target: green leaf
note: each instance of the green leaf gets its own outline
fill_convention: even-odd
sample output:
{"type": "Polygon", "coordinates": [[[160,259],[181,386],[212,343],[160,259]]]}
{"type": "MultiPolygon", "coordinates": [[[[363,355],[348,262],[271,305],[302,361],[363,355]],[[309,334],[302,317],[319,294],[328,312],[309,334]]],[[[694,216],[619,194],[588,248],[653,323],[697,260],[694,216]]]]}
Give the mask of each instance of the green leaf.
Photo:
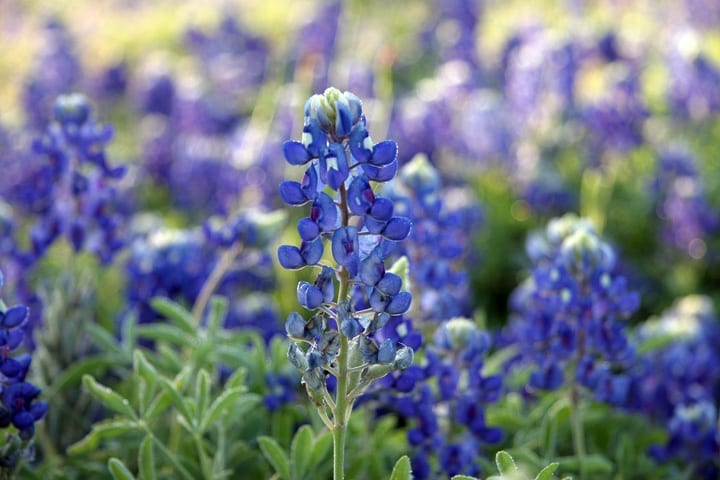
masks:
{"type": "MultiPolygon", "coordinates": [[[[585,456],[583,461],[585,473],[588,474],[610,474],[613,470],[613,463],[602,455],[597,454],[585,456]]],[[[562,457],[557,459],[564,469],[579,472],[580,470],[580,462],[578,458],[573,456],[574,457],[562,457]]]]}
{"type": "Polygon", "coordinates": [[[164,390],[170,397],[171,402],[189,425],[193,425],[192,416],[189,408],[185,400],[173,382],[165,378],[161,377],[160,380],[160,384],[164,390]]]}
{"type": "Polygon", "coordinates": [[[159,376],[158,372],[152,364],[148,361],[146,357],[140,349],[135,349],[133,353],[133,370],[140,376],[146,380],[151,387],[155,384],[159,376]]]}
{"type": "Polygon", "coordinates": [[[196,338],[173,325],[161,323],[154,323],[152,324],[144,324],[137,327],[136,330],[138,336],[157,341],[164,341],[174,345],[185,347],[193,346],[196,338]]]}
{"type": "Polygon", "coordinates": [[[291,444],[290,455],[293,477],[295,479],[300,479],[304,478],[308,468],[310,460],[310,456],[313,445],[313,433],[312,429],[309,425],[305,424],[296,432],[291,444]]]}
{"type": "Polygon", "coordinates": [[[80,455],[96,451],[101,440],[111,438],[140,430],[140,426],[137,422],[124,420],[106,420],[106,421],[95,423],[91,432],[82,439],[68,448],[69,455],[80,455]]]}
{"type": "Polygon", "coordinates": [[[84,326],[85,331],[92,337],[93,343],[97,345],[102,351],[120,353],[123,351],[118,344],[117,338],[100,325],[89,322],[88,321],[84,326]]]}
{"type": "Polygon", "coordinates": [[[186,309],[177,303],[165,297],[155,297],[150,302],[153,309],[164,317],[170,320],[178,327],[185,332],[194,335],[196,332],[191,313],[186,309]]]}
{"type": "Polygon", "coordinates": [[[44,398],[52,398],[61,390],[80,381],[85,374],[90,374],[104,371],[110,367],[116,367],[126,362],[126,358],[124,355],[110,354],[87,358],[76,362],[68,368],[62,371],[61,375],[57,377],[49,389],[43,392],[44,398]]]}
{"type": "Polygon", "coordinates": [[[405,456],[400,457],[395,464],[391,474],[389,480],[411,480],[413,479],[410,460],[408,456],[404,455],[405,456]]]}
{"type": "Polygon", "coordinates": [[[139,472],[142,480],[156,480],[155,469],[155,464],[153,448],[153,440],[150,435],[146,435],[140,446],[138,457],[139,472]]]}
{"type": "Polygon", "coordinates": [[[331,449],[332,443],[332,434],[328,431],[323,431],[325,432],[316,438],[313,444],[308,465],[308,470],[313,471],[319,466],[326,457],[331,449]]]}
{"type": "Polygon", "coordinates": [[[545,467],[539,472],[535,478],[535,480],[550,480],[553,478],[554,474],[558,467],[560,463],[555,462],[550,464],[545,467]]]}
{"type": "Polygon", "coordinates": [[[286,454],[274,438],[266,436],[259,436],[258,441],[261,449],[266,458],[270,463],[280,477],[286,480],[291,480],[289,461],[286,454]]]}
{"type": "Polygon", "coordinates": [[[227,380],[225,384],[225,388],[243,387],[245,384],[247,374],[247,370],[241,367],[236,369],[227,380]]]}
{"type": "Polygon", "coordinates": [[[216,398],[204,414],[200,423],[199,431],[203,433],[212,425],[220,419],[227,410],[232,409],[234,417],[238,418],[258,404],[260,400],[260,396],[256,394],[245,394],[246,387],[235,387],[224,391],[221,395],[216,398]]]}
{"type": "Polygon", "coordinates": [[[464,475],[456,475],[452,477],[451,476],[451,480],[478,480],[478,478],[464,475]]]}
{"type": "Polygon", "coordinates": [[[511,455],[505,451],[499,451],[496,455],[496,465],[500,474],[504,475],[513,474],[518,473],[518,469],[511,455]]]}
{"type": "Polygon", "coordinates": [[[211,381],[208,373],[205,369],[201,369],[198,374],[196,380],[195,398],[197,406],[196,412],[198,416],[203,416],[206,408],[207,408],[210,391],[210,385],[211,381]]]}
{"type": "Polygon", "coordinates": [[[217,295],[213,295],[210,300],[210,317],[208,323],[208,328],[211,338],[215,336],[216,332],[220,329],[226,316],[228,308],[228,300],[224,297],[217,295]]]}
{"type": "Polygon", "coordinates": [[[108,468],[114,480],[135,480],[134,476],[124,464],[122,461],[114,457],[111,457],[108,462],[108,468]]]}
{"type": "Polygon", "coordinates": [[[114,411],[135,419],[139,418],[127,399],[111,389],[99,383],[90,375],[85,375],[82,377],[84,387],[106,407],[114,411]]]}

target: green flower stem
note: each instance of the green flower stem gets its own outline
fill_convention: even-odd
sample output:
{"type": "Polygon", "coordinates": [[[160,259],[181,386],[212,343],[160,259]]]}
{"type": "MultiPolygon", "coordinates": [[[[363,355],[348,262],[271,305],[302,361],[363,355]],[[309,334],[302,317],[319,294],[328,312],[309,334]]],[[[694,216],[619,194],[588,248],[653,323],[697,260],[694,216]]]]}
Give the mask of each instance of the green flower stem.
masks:
{"type": "MultiPolygon", "coordinates": [[[[339,353],[337,357],[338,371],[335,406],[333,418],[333,476],[334,480],[344,480],[344,473],[345,442],[347,429],[348,411],[351,406],[348,402],[348,358],[349,344],[348,339],[342,332],[338,323],[338,330],[340,334],[341,342],[339,353]]],[[[349,272],[343,267],[339,272],[338,304],[346,299],[349,287],[349,272]]],[[[340,206],[342,221],[342,226],[347,226],[349,221],[349,212],[347,202],[347,193],[344,185],[340,186],[340,192],[341,199],[340,206]]]]}
{"type": "Polygon", "coordinates": [[[581,480],[585,479],[585,458],[586,454],[585,450],[584,433],[580,404],[579,386],[575,383],[573,383],[571,394],[571,408],[573,441],[576,459],[577,457],[580,469],[579,479],[581,480]]]}
{"type": "MultiPolygon", "coordinates": [[[[580,386],[576,379],[577,364],[583,356],[585,351],[584,339],[584,331],[578,328],[577,353],[572,374],[572,381],[570,395],[571,402],[572,432],[575,455],[578,460],[580,471],[579,480],[585,480],[585,456],[586,456],[581,407],[581,398],[580,386]]],[[[586,279],[581,280],[581,291],[583,295],[587,295],[589,287],[586,279]]]]}
{"type": "Polygon", "coordinates": [[[202,315],[205,310],[210,299],[222,280],[226,273],[242,250],[244,245],[240,242],[235,242],[231,247],[224,251],[221,257],[216,264],[208,278],[205,282],[193,306],[191,314],[196,327],[199,327],[202,319],[202,315]]]}

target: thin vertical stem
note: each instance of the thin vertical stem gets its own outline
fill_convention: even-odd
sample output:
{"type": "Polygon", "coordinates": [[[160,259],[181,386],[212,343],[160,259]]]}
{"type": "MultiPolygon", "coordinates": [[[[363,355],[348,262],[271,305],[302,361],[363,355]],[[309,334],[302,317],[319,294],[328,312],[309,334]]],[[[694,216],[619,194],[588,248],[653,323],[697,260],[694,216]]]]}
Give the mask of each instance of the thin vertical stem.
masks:
{"type": "MultiPolygon", "coordinates": [[[[347,400],[348,386],[348,357],[349,343],[347,338],[343,333],[338,322],[338,329],[341,341],[340,349],[337,358],[338,370],[335,409],[333,419],[333,447],[334,453],[333,460],[333,480],[344,480],[344,473],[345,441],[347,428],[348,410],[347,400]]],[[[338,305],[346,299],[349,287],[349,273],[345,268],[341,268],[339,275],[339,284],[337,301],[338,305]]],[[[349,212],[347,204],[347,193],[344,185],[340,186],[340,204],[342,227],[348,226],[349,218],[349,212]]]]}
{"type": "Polygon", "coordinates": [[[585,458],[586,454],[585,449],[584,430],[580,408],[580,398],[579,385],[574,381],[571,388],[571,407],[573,443],[574,445],[575,455],[578,460],[580,471],[580,480],[585,479],[585,458]]]}
{"type": "Polygon", "coordinates": [[[201,322],[204,311],[212,295],[218,287],[223,278],[235,260],[242,250],[243,246],[242,242],[236,241],[229,249],[225,250],[213,269],[208,278],[203,285],[201,290],[195,302],[191,313],[195,327],[199,327],[201,322]]]}

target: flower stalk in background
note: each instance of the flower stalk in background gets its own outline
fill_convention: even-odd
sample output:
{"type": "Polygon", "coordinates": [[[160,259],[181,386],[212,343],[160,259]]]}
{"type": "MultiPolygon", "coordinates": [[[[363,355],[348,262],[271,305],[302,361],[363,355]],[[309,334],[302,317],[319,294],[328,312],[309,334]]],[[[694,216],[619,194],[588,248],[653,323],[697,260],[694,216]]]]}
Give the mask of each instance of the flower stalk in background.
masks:
{"type": "Polygon", "coordinates": [[[352,93],[329,88],[322,94],[313,95],[305,104],[305,121],[302,142],[288,141],[283,146],[285,158],[292,165],[308,165],[302,182],[284,181],[279,188],[284,202],[294,206],[311,204],[309,216],[297,222],[301,246],[283,245],[278,250],[279,261],[284,268],[294,270],[309,266],[319,271],[314,282],[300,281],[297,287],[297,300],[312,316],[308,319],[293,311],[286,320],[286,332],[292,340],[288,354],[290,362],[302,372],[302,380],[323,421],[333,435],[334,458],[333,469],[335,479],[344,479],[344,453],[347,425],[355,401],[373,381],[397,369],[404,369],[412,363],[414,354],[412,348],[388,338],[378,344],[372,336],[392,318],[409,310],[412,296],[403,290],[402,277],[386,269],[385,260],[395,251],[395,244],[408,236],[411,226],[410,219],[393,215],[393,204],[389,199],[376,196],[370,182],[387,182],[397,173],[397,144],[391,140],[374,144],[368,133],[360,99],[352,93]],[[333,263],[326,263],[324,256],[326,243],[330,245],[333,263]],[[332,384],[335,391],[334,399],[331,394],[332,384]]]}
{"type": "MultiPolygon", "coordinates": [[[[36,401],[41,392],[39,388],[26,380],[32,358],[27,354],[12,356],[12,352],[20,347],[24,336],[23,328],[28,318],[28,308],[24,305],[17,305],[7,308],[0,299],[0,428],[7,429],[12,425],[17,432],[5,435],[5,440],[0,449],[0,478],[13,478],[23,459],[31,458],[33,454],[31,442],[35,432],[35,424],[47,413],[48,405],[45,401],[36,401]]],[[[0,273],[0,287],[4,279],[0,273]]]]}

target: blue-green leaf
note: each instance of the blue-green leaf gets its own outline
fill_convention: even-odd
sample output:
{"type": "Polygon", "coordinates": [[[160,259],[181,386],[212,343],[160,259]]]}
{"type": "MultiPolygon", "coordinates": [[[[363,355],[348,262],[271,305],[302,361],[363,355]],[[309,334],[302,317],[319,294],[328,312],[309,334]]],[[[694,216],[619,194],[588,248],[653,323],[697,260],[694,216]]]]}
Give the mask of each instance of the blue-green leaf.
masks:
{"type": "Polygon", "coordinates": [[[91,432],[82,439],[68,448],[69,455],[80,455],[95,451],[98,447],[101,440],[111,438],[140,430],[140,426],[137,422],[125,420],[108,420],[95,423],[91,432]]]}
{"type": "Polygon", "coordinates": [[[170,320],[178,327],[187,333],[194,335],[196,332],[196,328],[193,322],[191,313],[186,309],[177,303],[165,297],[156,297],[151,300],[151,305],[153,309],[164,317],[170,320]]]}
{"type": "Polygon", "coordinates": [[[545,467],[539,472],[535,478],[535,480],[550,480],[554,477],[554,473],[557,469],[560,463],[555,462],[550,464],[545,467]]]}
{"type": "Polygon", "coordinates": [[[189,407],[174,383],[165,378],[161,377],[160,380],[160,384],[164,390],[170,397],[171,403],[174,405],[181,415],[189,425],[193,425],[192,416],[189,407]]]}
{"type": "Polygon", "coordinates": [[[286,454],[274,438],[266,436],[260,436],[258,440],[261,450],[267,459],[281,478],[287,480],[291,480],[290,471],[290,467],[288,458],[286,454]]]}
{"type": "Polygon", "coordinates": [[[196,380],[195,399],[197,406],[196,410],[199,417],[203,415],[207,407],[209,398],[211,381],[208,373],[205,369],[201,369],[198,374],[196,380]]]}
{"type": "Polygon", "coordinates": [[[139,325],[136,329],[138,336],[149,339],[159,341],[164,341],[174,345],[185,347],[194,346],[195,340],[193,336],[171,324],[154,323],[150,324],[139,325]]]}
{"type": "Polygon", "coordinates": [[[237,388],[226,389],[221,395],[216,398],[204,414],[200,423],[199,431],[203,433],[212,425],[220,419],[227,410],[232,409],[233,415],[238,417],[255,407],[260,401],[259,395],[246,393],[245,387],[235,387],[237,388]]]}
{"type": "Polygon", "coordinates": [[[138,455],[139,472],[142,480],[156,480],[155,469],[155,464],[153,448],[153,440],[150,435],[146,435],[141,444],[138,455]]]}
{"type": "Polygon", "coordinates": [[[111,457],[108,462],[108,468],[114,480],[135,480],[134,476],[124,464],[122,461],[114,457],[111,457]]]}
{"type": "Polygon", "coordinates": [[[394,466],[389,480],[412,480],[412,472],[410,460],[408,456],[404,455],[398,459],[394,466]]]}
{"type": "Polygon", "coordinates": [[[319,436],[314,441],[309,461],[308,468],[311,471],[315,470],[327,456],[331,449],[332,443],[332,436],[330,432],[326,430],[319,436]]]}
{"type": "Polygon", "coordinates": [[[301,426],[294,436],[291,444],[290,455],[293,477],[295,479],[302,479],[306,475],[310,460],[310,456],[313,445],[313,434],[312,429],[308,424],[301,426]]]}
{"type": "Polygon", "coordinates": [[[148,385],[153,386],[159,376],[158,372],[152,364],[148,361],[146,357],[140,349],[135,349],[133,353],[133,369],[136,373],[147,381],[148,385]]]}
{"type": "Polygon", "coordinates": [[[503,475],[514,474],[518,471],[518,469],[511,455],[504,451],[499,451],[496,455],[496,465],[498,469],[499,473],[503,475]]]}
{"type": "Polygon", "coordinates": [[[90,375],[83,375],[83,384],[87,390],[101,402],[105,407],[134,419],[139,418],[127,399],[111,389],[99,383],[90,375]]]}

